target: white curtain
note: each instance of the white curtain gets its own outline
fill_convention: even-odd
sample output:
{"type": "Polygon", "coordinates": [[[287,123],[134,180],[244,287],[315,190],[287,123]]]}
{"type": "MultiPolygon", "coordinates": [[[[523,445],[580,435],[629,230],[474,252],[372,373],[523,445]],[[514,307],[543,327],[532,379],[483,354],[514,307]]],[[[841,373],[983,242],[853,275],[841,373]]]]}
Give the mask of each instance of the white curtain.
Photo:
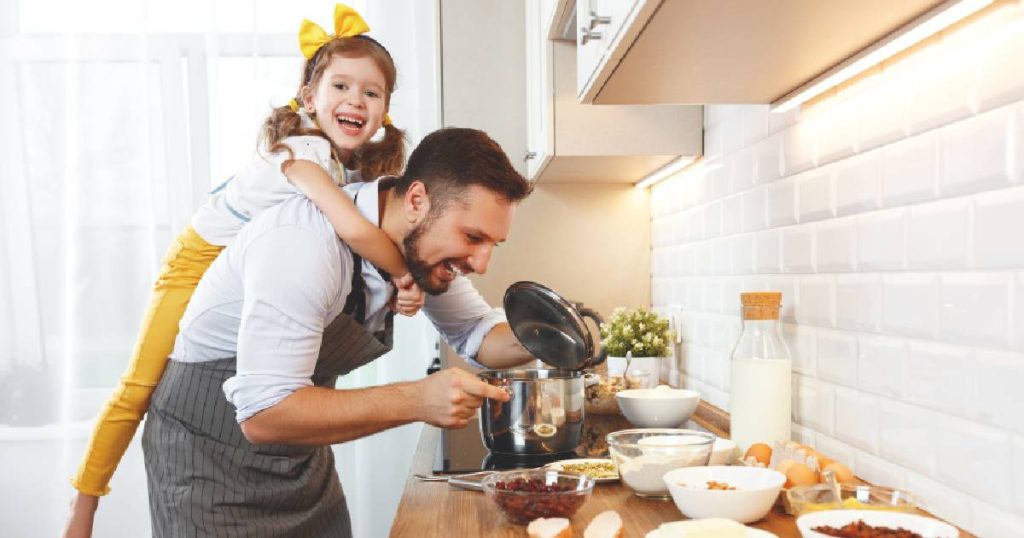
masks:
{"type": "MultiPolygon", "coordinates": [[[[334,2],[313,0],[93,0],[0,0],[0,197],[0,478],[0,535],[7,537],[58,535],[73,491],[67,482],[78,463],[94,418],[125,367],[162,253],[209,191],[246,162],[255,150],[257,129],[272,106],[285,103],[296,89],[302,64],[295,35],[301,18],[310,18],[330,30],[334,2]]],[[[373,35],[388,47],[399,68],[399,85],[390,115],[414,143],[440,125],[436,2],[348,0],[369,21],[373,35]]],[[[383,536],[387,533],[420,428],[409,426],[335,448],[357,536],[383,536]]],[[[101,500],[95,536],[148,536],[149,523],[141,452],[136,439],[115,475],[110,495],[101,500]]],[[[343,386],[372,385],[422,376],[436,336],[421,316],[399,322],[395,352],[343,379],[343,386]]]]}

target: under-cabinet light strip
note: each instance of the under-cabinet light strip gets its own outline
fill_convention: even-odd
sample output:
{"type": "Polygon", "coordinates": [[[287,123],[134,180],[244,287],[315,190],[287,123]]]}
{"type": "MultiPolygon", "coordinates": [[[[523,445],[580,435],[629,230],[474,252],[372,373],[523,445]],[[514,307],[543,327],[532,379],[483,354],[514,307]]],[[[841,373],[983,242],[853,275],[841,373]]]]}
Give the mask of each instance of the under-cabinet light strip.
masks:
{"type": "Polygon", "coordinates": [[[771,108],[772,112],[784,112],[790,110],[803,103],[848,80],[887,59],[944,29],[958,22],[991,4],[995,0],[950,0],[936,7],[872,45],[772,104],[771,108]]]}
{"type": "Polygon", "coordinates": [[[672,161],[643,178],[635,184],[635,188],[640,189],[647,188],[672,176],[691,165],[696,161],[697,157],[693,156],[682,156],[672,161]]]}

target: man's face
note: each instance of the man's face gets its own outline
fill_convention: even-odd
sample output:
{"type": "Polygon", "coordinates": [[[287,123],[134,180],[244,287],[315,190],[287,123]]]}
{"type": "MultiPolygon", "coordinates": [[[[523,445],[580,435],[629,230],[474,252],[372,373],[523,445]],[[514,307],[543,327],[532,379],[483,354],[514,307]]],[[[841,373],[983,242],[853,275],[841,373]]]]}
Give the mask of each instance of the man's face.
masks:
{"type": "Polygon", "coordinates": [[[462,198],[453,200],[445,207],[439,210],[435,208],[418,224],[413,227],[403,241],[406,260],[415,281],[425,292],[435,295],[445,292],[458,273],[485,273],[494,248],[508,237],[515,206],[485,188],[476,185],[469,187],[462,198]]]}

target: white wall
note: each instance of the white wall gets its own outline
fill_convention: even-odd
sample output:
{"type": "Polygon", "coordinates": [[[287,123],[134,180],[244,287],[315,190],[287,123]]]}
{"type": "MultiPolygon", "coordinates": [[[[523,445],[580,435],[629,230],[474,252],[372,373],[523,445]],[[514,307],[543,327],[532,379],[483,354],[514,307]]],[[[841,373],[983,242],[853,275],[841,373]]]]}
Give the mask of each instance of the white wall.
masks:
{"type": "Polygon", "coordinates": [[[685,307],[683,358],[687,384],[715,405],[729,408],[729,353],[740,329],[738,293],[744,290],[770,289],[783,291],[783,329],[794,355],[794,437],[849,465],[867,481],[909,489],[925,508],[981,536],[1024,537],[1024,359],[1024,15],[1018,3],[1005,4],[795,113],[773,115],[763,106],[707,106],[705,154],[723,166],[700,177],[677,177],[652,191],[652,295],[656,308],[685,307]]]}

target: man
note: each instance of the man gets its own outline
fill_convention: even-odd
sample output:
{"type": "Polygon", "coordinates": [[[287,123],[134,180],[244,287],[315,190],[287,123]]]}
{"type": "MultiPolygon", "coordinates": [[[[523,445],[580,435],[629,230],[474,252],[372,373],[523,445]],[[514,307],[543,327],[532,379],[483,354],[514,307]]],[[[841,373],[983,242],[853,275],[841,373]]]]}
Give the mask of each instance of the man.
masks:
{"type": "MultiPolygon", "coordinates": [[[[354,390],[334,390],[335,378],[380,356],[390,348],[391,316],[387,306],[393,291],[389,279],[342,244],[324,215],[306,198],[298,196],[266,211],[250,223],[205,273],[187,309],[165,374],[153,398],[143,436],[154,536],[351,536],[349,517],[329,446],[418,420],[450,429],[464,427],[486,397],[506,401],[507,394],[458,369],[447,369],[418,381],[354,390]]],[[[514,170],[500,147],[483,132],[467,129],[444,129],[427,136],[412,154],[404,176],[346,186],[362,213],[400,245],[415,280],[428,294],[423,310],[456,351],[491,369],[524,363],[531,358],[517,342],[500,311],[490,308],[461,273],[485,273],[493,249],[508,236],[516,204],[530,193],[531,185],[514,170]]]]}

